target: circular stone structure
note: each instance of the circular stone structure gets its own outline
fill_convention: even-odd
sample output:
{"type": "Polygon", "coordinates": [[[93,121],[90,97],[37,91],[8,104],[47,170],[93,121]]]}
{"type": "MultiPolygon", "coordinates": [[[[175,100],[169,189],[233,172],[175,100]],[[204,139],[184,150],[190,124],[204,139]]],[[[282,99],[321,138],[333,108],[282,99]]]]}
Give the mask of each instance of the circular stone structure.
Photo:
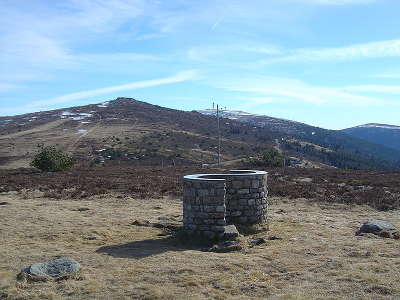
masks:
{"type": "Polygon", "coordinates": [[[201,234],[211,238],[224,236],[225,226],[232,224],[237,225],[247,225],[264,224],[267,220],[267,211],[268,207],[267,198],[267,172],[251,170],[232,170],[228,173],[218,174],[200,174],[188,175],[183,177],[183,222],[185,230],[194,234],[201,234]]]}

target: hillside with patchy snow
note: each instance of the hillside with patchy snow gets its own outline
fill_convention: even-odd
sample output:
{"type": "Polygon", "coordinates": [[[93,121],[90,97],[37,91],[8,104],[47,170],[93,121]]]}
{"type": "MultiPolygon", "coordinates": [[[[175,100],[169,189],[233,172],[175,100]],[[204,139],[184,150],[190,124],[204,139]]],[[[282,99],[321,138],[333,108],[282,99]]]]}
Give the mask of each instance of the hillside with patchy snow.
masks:
{"type": "MultiPolygon", "coordinates": [[[[63,150],[73,154],[82,164],[93,164],[164,165],[213,164],[217,162],[218,136],[214,110],[195,112],[182,111],[154,105],[129,98],[118,98],[114,100],[95,104],[0,118],[0,167],[5,168],[27,167],[35,152],[38,144],[54,145],[63,150]]],[[[397,160],[400,156],[400,152],[353,137],[341,132],[324,129],[293,121],[246,113],[241,111],[233,111],[223,110],[221,114],[221,153],[223,162],[237,162],[259,155],[273,146],[278,149],[299,166],[311,161],[313,165],[326,165],[341,168],[370,169],[393,169],[399,166],[397,160]]]]}
{"type": "MultiPolygon", "coordinates": [[[[255,114],[234,110],[220,110],[220,117],[226,118],[250,124],[255,127],[265,128],[280,135],[281,148],[291,155],[298,157],[306,157],[326,164],[344,168],[358,168],[368,164],[368,160],[378,160],[389,167],[393,166],[400,167],[400,148],[391,149],[395,143],[400,143],[398,136],[396,142],[388,143],[379,143],[379,138],[371,139],[367,139],[363,136],[353,135],[349,132],[337,130],[329,130],[294,121],[255,114]],[[363,163],[358,160],[361,156],[363,163]]],[[[393,130],[396,126],[377,124],[367,124],[368,129],[378,129],[377,135],[392,129],[391,135],[394,139],[400,132],[400,130],[393,130]]],[[[216,116],[217,113],[215,109],[198,110],[198,112],[207,115],[216,116]]],[[[382,139],[386,139],[384,133],[382,139]]]]}

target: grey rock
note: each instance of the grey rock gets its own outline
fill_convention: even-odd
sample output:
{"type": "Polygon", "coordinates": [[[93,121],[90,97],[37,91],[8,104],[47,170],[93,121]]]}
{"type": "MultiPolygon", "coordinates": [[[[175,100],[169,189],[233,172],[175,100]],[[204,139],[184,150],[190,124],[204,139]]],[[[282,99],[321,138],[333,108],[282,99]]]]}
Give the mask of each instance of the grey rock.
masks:
{"type": "Polygon", "coordinates": [[[263,238],[255,238],[251,240],[250,241],[250,247],[252,247],[266,243],[266,240],[263,238]]]}
{"type": "Polygon", "coordinates": [[[201,251],[210,252],[222,253],[226,253],[235,251],[239,251],[243,249],[242,248],[239,243],[239,241],[226,241],[222,242],[209,248],[202,248],[201,251]]]}
{"type": "Polygon", "coordinates": [[[146,220],[141,220],[139,219],[134,221],[130,224],[132,225],[139,226],[147,227],[151,227],[152,225],[150,221],[146,220]]]}
{"type": "Polygon", "coordinates": [[[221,253],[225,253],[242,250],[242,248],[239,243],[239,241],[226,241],[219,243],[219,244],[212,247],[211,250],[213,252],[221,253]]]}
{"type": "Polygon", "coordinates": [[[390,223],[385,221],[379,220],[369,220],[360,227],[356,234],[358,235],[362,233],[366,233],[381,234],[382,232],[386,232],[390,234],[394,234],[399,232],[398,231],[396,227],[395,227],[390,223]]]}
{"type": "Polygon", "coordinates": [[[90,209],[86,207],[83,207],[75,209],[75,211],[83,212],[84,211],[89,211],[90,209]]]}
{"type": "Polygon", "coordinates": [[[65,258],[56,259],[51,261],[39,263],[32,264],[32,265],[21,270],[21,273],[26,273],[30,275],[37,276],[49,276],[55,278],[76,274],[80,271],[80,264],[72,258],[64,257],[65,258]]]}
{"type": "Polygon", "coordinates": [[[239,232],[236,227],[235,225],[227,225],[226,227],[225,225],[224,235],[224,239],[229,240],[236,240],[239,236],[239,232]]]}
{"type": "Polygon", "coordinates": [[[175,219],[174,217],[166,216],[162,216],[158,217],[158,220],[163,221],[174,221],[175,219]]]}

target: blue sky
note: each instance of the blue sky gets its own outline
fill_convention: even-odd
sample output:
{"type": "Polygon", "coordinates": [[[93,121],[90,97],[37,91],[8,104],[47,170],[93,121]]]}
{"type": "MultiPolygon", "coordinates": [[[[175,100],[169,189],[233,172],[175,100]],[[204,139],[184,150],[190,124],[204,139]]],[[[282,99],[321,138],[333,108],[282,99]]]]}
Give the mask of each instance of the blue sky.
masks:
{"type": "Polygon", "coordinates": [[[209,108],[213,100],[230,109],[236,109],[299,121],[326,128],[339,129],[372,122],[400,125],[400,0],[217,0],[211,1],[163,0],[2,0],[0,7],[0,115],[10,115],[106,101],[120,96],[131,97],[159,105],[185,110],[209,108]]]}

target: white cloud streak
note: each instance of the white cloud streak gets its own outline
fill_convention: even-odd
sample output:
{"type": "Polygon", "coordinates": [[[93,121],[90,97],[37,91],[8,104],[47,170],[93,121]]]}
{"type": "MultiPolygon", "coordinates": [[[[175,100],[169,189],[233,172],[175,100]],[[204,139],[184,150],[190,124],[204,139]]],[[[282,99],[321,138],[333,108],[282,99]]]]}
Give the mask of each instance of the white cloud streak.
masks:
{"type": "Polygon", "coordinates": [[[255,99],[255,104],[262,104],[265,98],[265,103],[278,102],[303,102],[321,106],[348,106],[363,107],[385,105],[391,104],[390,102],[374,97],[366,96],[348,92],[343,88],[336,88],[315,86],[296,79],[272,77],[265,77],[261,78],[250,78],[238,80],[231,80],[217,84],[218,87],[231,91],[243,93],[244,100],[248,95],[249,102],[253,103],[251,99],[255,99]]]}
{"type": "Polygon", "coordinates": [[[21,88],[21,86],[13,84],[3,83],[0,82],[0,93],[3,92],[8,92],[8,91],[17,89],[21,88]]]}
{"type": "MultiPolygon", "coordinates": [[[[298,64],[305,63],[331,63],[353,61],[369,59],[400,57],[400,39],[395,40],[391,40],[371,42],[340,47],[322,48],[287,49],[274,45],[252,44],[254,45],[214,45],[190,48],[187,54],[188,59],[200,62],[217,64],[221,65],[228,64],[235,64],[238,66],[254,67],[259,68],[260,65],[264,65],[286,63],[298,64]]],[[[390,78],[396,78],[400,76],[391,74],[378,74],[373,77],[390,78]]]]}
{"type": "Polygon", "coordinates": [[[311,48],[292,50],[286,50],[287,55],[275,58],[263,60],[264,63],[277,63],[292,62],[296,63],[301,62],[328,62],[345,61],[365,59],[375,58],[398,57],[400,56],[400,40],[389,40],[383,41],[372,42],[341,47],[323,48],[309,49],[311,48]]]}
{"type": "Polygon", "coordinates": [[[128,90],[134,90],[138,89],[158,86],[163,85],[183,82],[198,79],[199,77],[198,73],[194,70],[190,70],[188,71],[183,71],[176,74],[168,77],[144,81],[133,82],[127,84],[108,87],[72,93],[50,99],[33,102],[21,108],[8,108],[0,109],[1,114],[15,113],[19,113],[29,111],[36,109],[42,109],[47,108],[53,105],[71,102],[77,100],[89,98],[100,95],[123,91],[128,90]]]}
{"type": "Polygon", "coordinates": [[[350,86],[342,88],[342,90],[346,91],[359,92],[376,93],[387,94],[400,94],[400,86],[390,85],[360,85],[358,86],[350,86]]]}
{"type": "Polygon", "coordinates": [[[351,5],[366,4],[370,4],[376,2],[376,0],[288,0],[290,1],[298,3],[308,4],[315,5],[351,5]]]}
{"type": "Polygon", "coordinates": [[[396,79],[400,78],[400,72],[385,72],[387,73],[383,73],[375,74],[368,77],[374,78],[378,78],[391,79],[396,79]]]}

